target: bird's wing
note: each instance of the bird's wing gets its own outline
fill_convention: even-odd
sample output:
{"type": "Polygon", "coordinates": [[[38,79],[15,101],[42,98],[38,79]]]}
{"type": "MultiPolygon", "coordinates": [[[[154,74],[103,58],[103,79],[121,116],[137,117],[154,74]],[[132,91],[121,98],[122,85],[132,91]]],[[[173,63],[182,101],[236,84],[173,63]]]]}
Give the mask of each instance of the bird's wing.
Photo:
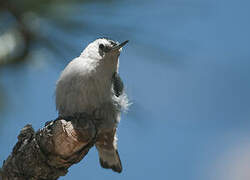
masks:
{"type": "Polygon", "coordinates": [[[117,72],[115,72],[112,77],[112,79],[113,89],[116,96],[118,97],[122,94],[124,89],[124,85],[122,81],[122,80],[117,72]]]}

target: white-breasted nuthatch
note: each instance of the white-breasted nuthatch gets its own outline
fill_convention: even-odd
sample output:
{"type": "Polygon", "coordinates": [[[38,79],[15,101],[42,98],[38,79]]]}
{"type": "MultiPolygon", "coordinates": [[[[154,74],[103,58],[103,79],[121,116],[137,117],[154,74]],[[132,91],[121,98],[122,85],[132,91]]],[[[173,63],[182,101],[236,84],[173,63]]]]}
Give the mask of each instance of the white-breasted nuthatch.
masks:
{"type": "Polygon", "coordinates": [[[123,170],[117,149],[116,140],[117,142],[116,131],[120,118],[120,113],[122,109],[126,109],[128,105],[127,97],[123,89],[123,83],[118,73],[119,57],[122,48],[128,41],[121,43],[120,44],[112,40],[104,38],[96,40],[88,45],[79,57],[72,60],[62,72],[56,86],[56,106],[60,117],[65,117],[74,116],[77,114],[85,113],[93,116],[100,121],[96,125],[98,131],[97,135],[97,139],[95,144],[99,154],[100,163],[103,168],[107,168],[120,173],[123,170]]]}

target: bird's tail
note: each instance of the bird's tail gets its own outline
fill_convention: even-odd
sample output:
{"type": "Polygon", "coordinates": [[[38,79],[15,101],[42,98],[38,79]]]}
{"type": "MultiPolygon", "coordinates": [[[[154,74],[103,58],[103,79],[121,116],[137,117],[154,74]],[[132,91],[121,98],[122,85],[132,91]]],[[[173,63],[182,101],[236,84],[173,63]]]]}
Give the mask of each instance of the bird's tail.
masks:
{"type": "Polygon", "coordinates": [[[107,169],[111,169],[116,172],[121,173],[122,169],[122,166],[119,155],[117,150],[114,149],[110,150],[100,149],[98,150],[99,156],[100,165],[102,166],[102,167],[107,169]]]}
{"type": "Polygon", "coordinates": [[[116,142],[117,138],[116,140],[115,130],[113,131],[109,131],[103,132],[98,135],[97,141],[95,145],[96,145],[99,155],[100,164],[103,168],[110,169],[111,169],[116,172],[121,173],[122,169],[122,166],[120,158],[117,149],[116,142]]]}

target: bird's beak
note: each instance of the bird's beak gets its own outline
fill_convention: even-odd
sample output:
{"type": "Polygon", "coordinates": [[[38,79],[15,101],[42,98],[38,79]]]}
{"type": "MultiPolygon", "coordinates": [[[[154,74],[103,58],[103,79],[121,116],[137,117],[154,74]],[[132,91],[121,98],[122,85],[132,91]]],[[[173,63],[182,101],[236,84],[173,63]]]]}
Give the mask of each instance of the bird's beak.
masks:
{"type": "Polygon", "coordinates": [[[127,40],[111,48],[111,51],[118,50],[123,47],[123,46],[129,42],[129,40],[127,40]]]}

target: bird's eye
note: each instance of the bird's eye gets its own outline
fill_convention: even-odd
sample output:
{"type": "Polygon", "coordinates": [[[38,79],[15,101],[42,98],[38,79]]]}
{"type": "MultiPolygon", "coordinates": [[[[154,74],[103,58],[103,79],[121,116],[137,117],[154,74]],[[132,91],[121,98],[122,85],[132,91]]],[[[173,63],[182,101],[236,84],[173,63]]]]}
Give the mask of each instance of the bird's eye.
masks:
{"type": "Polygon", "coordinates": [[[99,49],[104,50],[104,46],[105,45],[101,44],[99,45],[99,49]]]}
{"type": "Polygon", "coordinates": [[[115,41],[110,40],[111,45],[114,46],[118,44],[114,42],[115,41]]]}

